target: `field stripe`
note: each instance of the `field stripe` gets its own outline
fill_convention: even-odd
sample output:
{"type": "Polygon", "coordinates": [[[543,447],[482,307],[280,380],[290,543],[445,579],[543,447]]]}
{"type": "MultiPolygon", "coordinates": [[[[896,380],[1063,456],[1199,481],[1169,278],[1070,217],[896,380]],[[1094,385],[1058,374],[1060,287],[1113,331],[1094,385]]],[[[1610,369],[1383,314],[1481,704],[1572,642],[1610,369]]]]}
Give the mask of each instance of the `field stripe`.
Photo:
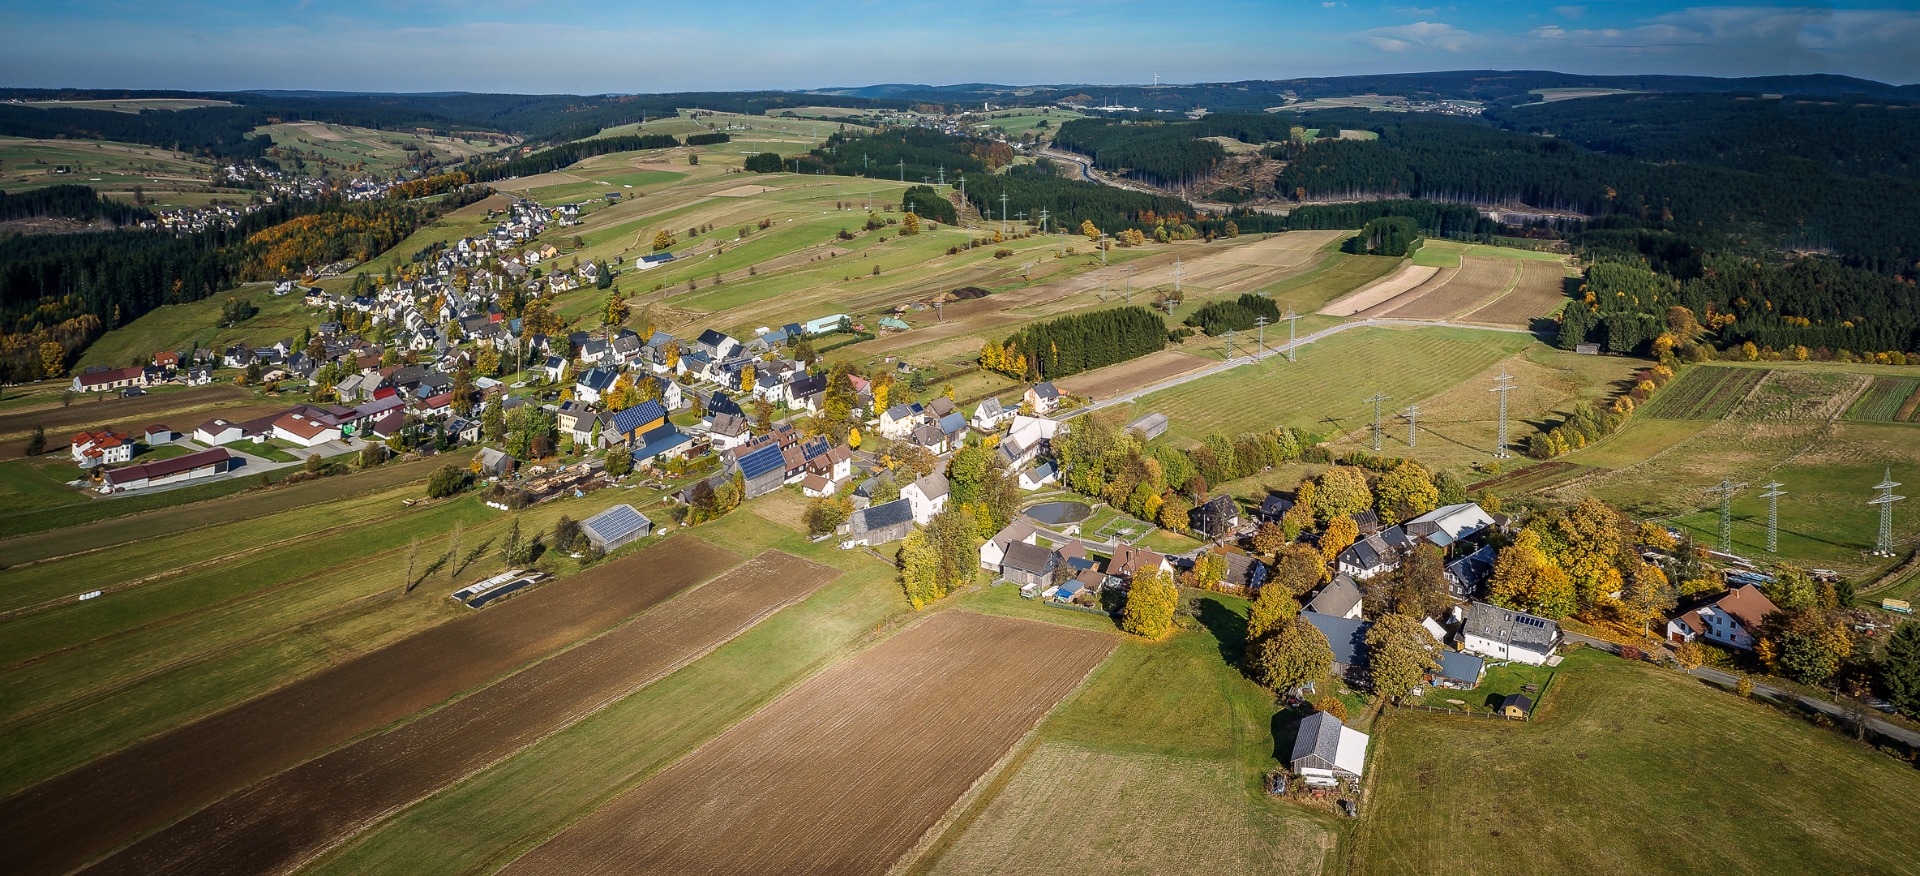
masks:
{"type": "Polygon", "coordinates": [[[227,710],[144,741],[0,801],[0,849],[8,849],[8,869],[17,873],[64,872],[255,781],[360,735],[430,708],[533,660],[606,629],[739,562],[737,556],[694,539],[676,538],[329,668],[227,710]]]}
{"type": "Polygon", "coordinates": [[[209,807],[95,866],[92,870],[151,873],[271,873],[302,863],[393,813],[536,742],[713,650],[786,606],[802,600],[840,573],[780,552],[768,552],[728,575],[726,583],[701,586],[625,625],[394,730],[345,747],[273,777],[209,807]]]}
{"type": "Polygon", "coordinates": [[[884,874],[1005,752],[1112,650],[1114,636],[1029,621],[949,611],[934,616],[804,685],[508,866],[505,873],[761,873],[884,874]]]}

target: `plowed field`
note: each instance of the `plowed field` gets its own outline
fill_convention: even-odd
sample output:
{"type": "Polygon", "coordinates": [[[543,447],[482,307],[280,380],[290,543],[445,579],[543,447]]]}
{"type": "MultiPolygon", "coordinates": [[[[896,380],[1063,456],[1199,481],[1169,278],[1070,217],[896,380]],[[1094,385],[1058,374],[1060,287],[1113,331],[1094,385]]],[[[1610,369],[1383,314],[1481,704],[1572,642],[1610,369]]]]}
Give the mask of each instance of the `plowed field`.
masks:
{"type": "MultiPolygon", "coordinates": [[[[1330,303],[1319,311],[1323,314],[1337,316],[1352,316],[1388,303],[1434,280],[1440,269],[1434,267],[1416,265],[1409,262],[1394,273],[1330,303]]],[[[1451,277],[1456,269],[1449,268],[1439,278],[1441,283],[1451,277]]]]}
{"type": "Polygon", "coordinates": [[[1058,381],[1060,387],[1063,391],[1097,400],[1146,386],[1214,364],[1213,361],[1179,351],[1167,350],[1058,381]]]}
{"type": "Polygon", "coordinates": [[[948,610],[821,675],[510,865],[505,872],[586,874],[649,873],[881,874],[931,827],[994,762],[1111,651],[1112,636],[1033,622],[948,610]]]}
{"type": "Polygon", "coordinates": [[[411,723],[335,751],[232,795],[101,863],[95,871],[187,874],[272,872],[295,865],[347,838],[388,812],[411,803],[511,753],[633,691],[728,640],[783,607],[800,600],[839,573],[834,570],[779,552],[767,552],[734,571],[724,583],[697,589],[596,639],[564,652],[411,723]]]}
{"type": "Polygon", "coordinates": [[[1567,299],[1565,289],[1565,267],[1558,261],[1520,261],[1521,272],[1517,283],[1511,292],[1463,317],[1463,321],[1483,324],[1528,327],[1533,319],[1550,314],[1567,299]]]}
{"type": "Polygon", "coordinates": [[[1519,262],[1507,259],[1470,257],[1462,257],[1461,267],[1449,276],[1444,271],[1432,281],[1394,301],[1361,315],[1368,316],[1384,315],[1402,319],[1440,319],[1475,307],[1503,293],[1512,286],[1518,274],[1519,262]]]}
{"type": "Polygon", "coordinates": [[[431,707],[526,663],[606,629],[739,562],[735,555],[691,538],[676,538],[314,674],[236,707],[150,739],[0,802],[0,841],[11,873],[65,872],[133,838],[322,751],[431,707]]]}

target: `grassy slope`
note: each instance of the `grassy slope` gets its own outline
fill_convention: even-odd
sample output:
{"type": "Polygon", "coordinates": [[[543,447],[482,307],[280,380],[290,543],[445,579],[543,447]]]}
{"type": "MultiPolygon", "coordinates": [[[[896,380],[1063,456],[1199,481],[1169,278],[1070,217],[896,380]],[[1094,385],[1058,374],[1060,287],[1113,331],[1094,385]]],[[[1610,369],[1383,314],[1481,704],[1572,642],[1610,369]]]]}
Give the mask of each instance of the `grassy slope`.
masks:
{"type": "Polygon", "coordinates": [[[217,351],[239,341],[265,346],[289,337],[298,344],[303,329],[314,327],[325,318],[305,307],[299,294],[273,295],[271,284],[251,284],[195,302],[162,306],[105,335],[85,350],[77,367],[100,365],[122,368],[138,358],[144,363],[155,351],[184,348],[191,344],[217,351]],[[224,305],[229,298],[249,299],[260,312],[242,324],[227,328],[217,328],[224,305]]]}
{"type": "Polygon", "coordinates": [[[1368,798],[1351,868],[1355,873],[1734,872],[1748,873],[1913,872],[1919,870],[1906,802],[1920,789],[1920,776],[1888,758],[1765,707],[1705,688],[1690,679],[1602,656],[1576,657],[1579,670],[1561,674],[1534,724],[1515,724],[1398,712],[1376,726],[1368,798]]]}

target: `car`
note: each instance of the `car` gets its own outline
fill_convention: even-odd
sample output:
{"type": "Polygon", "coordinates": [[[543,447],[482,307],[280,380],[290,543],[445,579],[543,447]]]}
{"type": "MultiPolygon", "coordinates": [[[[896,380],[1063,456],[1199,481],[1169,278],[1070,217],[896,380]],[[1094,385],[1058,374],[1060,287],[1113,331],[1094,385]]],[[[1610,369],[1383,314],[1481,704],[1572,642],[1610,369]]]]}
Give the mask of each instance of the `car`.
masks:
{"type": "Polygon", "coordinates": [[[134,398],[143,396],[147,394],[146,390],[136,387],[127,387],[122,390],[120,394],[122,398],[134,398]]]}

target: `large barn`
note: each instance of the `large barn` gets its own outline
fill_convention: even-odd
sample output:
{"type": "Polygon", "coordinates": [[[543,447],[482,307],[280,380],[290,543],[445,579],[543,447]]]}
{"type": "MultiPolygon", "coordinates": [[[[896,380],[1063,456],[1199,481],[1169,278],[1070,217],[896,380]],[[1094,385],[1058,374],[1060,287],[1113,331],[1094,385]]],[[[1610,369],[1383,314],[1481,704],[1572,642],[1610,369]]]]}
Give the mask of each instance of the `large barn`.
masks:
{"type": "Polygon", "coordinates": [[[650,533],[653,523],[629,504],[619,504],[611,507],[580,522],[580,528],[592,544],[607,553],[650,533]]]}

